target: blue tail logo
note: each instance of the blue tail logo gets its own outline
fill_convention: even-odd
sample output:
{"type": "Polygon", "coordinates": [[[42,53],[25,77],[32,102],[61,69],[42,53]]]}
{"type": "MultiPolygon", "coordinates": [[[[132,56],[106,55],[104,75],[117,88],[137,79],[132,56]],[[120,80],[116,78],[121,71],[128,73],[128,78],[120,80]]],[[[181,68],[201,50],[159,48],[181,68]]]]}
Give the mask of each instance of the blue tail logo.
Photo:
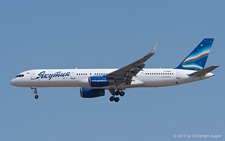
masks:
{"type": "Polygon", "coordinates": [[[186,57],[178,67],[176,67],[176,69],[180,69],[195,70],[200,70],[204,68],[209,54],[210,52],[211,47],[214,39],[212,38],[207,38],[203,39],[199,45],[186,57]]]}

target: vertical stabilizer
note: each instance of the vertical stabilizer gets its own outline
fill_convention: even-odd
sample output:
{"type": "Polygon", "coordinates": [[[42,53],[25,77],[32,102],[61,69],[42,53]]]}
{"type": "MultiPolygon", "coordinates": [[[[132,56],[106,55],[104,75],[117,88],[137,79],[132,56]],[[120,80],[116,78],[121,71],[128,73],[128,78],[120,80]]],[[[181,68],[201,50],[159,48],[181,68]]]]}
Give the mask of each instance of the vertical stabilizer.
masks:
{"type": "Polygon", "coordinates": [[[180,69],[195,70],[199,70],[204,69],[208,56],[210,52],[211,47],[214,39],[212,38],[207,38],[203,39],[199,45],[184,59],[178,67],[176,67],[176,69],[180,69]]]}

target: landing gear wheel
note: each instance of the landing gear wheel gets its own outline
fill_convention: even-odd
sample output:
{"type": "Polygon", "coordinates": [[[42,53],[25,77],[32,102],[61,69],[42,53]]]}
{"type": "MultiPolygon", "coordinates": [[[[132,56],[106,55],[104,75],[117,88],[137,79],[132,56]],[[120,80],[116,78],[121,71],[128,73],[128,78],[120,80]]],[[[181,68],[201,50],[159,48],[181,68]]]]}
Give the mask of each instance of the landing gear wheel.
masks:
{"type": "Polygon", "coordinates": [[[115,94],[117,97],[120,93],[120,91],[118,89],[116,92],[115,90],[115,94]]]}
{"type": "Polygon", "coordinates": [[[121,97],[125,95],[125,92],[123,91],[121,91],[120,94],[121,97]]]}
{"type": "Polygon", "coordinates": [[[35,95],[35,99],[38,99],[40,97],[37,95],[35,95]]]}
{"type": "Polygon", "coordinates": [[[115,97],[113,96],[111,96],[109,100],[112,102],[113,100],[114,102],[115,97]]]}
{"type": "Polygon", "coordinates": [[[117,102],[119,101],[119,97],[115,97],[114,101],[117,102]]]}

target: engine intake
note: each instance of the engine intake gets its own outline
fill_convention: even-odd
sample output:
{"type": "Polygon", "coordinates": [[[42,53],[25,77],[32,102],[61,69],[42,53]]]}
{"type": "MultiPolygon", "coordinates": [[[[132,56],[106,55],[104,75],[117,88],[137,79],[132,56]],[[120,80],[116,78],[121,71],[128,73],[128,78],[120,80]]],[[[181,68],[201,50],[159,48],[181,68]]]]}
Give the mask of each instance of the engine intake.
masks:
{"type": "Polygon", "coordinates": [[[88,80],[89,82],[89,86],[92,87],[100,87],[109,86],[114,84],[114,80],[108,79],[107,77],[101,76],[91,76],[91,78],[90,76],[88,80]]]}
{"type": "Polygon", "coordinates": [[[103,96],[105,95],[105,90],[103,89],[96,89],[84,88],[80,88],[80,96],[83,98],[93,98],[103,96]]]}

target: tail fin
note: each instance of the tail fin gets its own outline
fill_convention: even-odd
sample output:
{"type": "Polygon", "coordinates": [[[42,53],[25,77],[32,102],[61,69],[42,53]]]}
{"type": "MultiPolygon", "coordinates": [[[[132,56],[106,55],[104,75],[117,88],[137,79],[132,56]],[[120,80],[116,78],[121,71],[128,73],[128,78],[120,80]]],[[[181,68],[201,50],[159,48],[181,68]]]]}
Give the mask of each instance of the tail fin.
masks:
{"type": "Polygon", "coordinates": [[[178,67],[176,67],[176,69],[180,69],[195,70],[199,70],[204,69],[206,61],[207,61],[208,56],[210,52],[211,47],[214,39],[212,38],[207,38],[203,39],[199,45],[184,59],[178,67]]]}

